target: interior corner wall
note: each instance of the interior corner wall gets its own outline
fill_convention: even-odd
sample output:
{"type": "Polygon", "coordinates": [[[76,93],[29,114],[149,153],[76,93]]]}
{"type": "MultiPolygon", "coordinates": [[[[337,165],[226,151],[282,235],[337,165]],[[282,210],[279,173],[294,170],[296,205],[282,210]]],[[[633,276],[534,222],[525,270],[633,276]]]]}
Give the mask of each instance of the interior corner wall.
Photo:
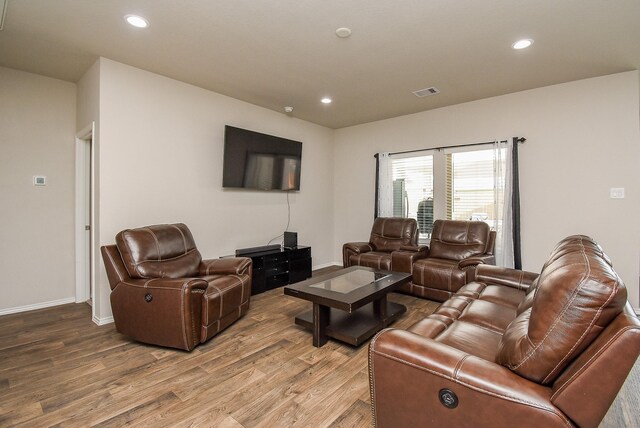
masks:
{"type": "Polygon", "coordinates": [[[76,85],[67,82],[21,71],[0,67],[0,145],[2,152],[0,159],[0,259],[0,314],[74,301],[75,292],[74,275],[74,150],[76,85]],[[46,186],[34,186],[33,178],[36,174],[46,176],[46,186]]]}
{"type": "MultiPolygon", "coordinates": [[[[298,243],[312,247],[313,266],[317,266],[333,262],[333,130],[155,74],[102,58],[100,62],[100,132],[99,181],[100,245],[114,243],[115,235],[122,229],[160,223],[184,222],[191,229],[200,252],[206,259],[234,253],[235,249],[263,245],[282,234],[287,224],[287,193],[271,192],[222,189],[222,172],[225,124],[231,125],[303,142],[301,191],[289,193],[291,215],[289,230],[298,232],[298,243]]],[[[108,303],[109,289],[106,276],[102,272],[98,278],[96,298],[108,303]]],[[[105,319],[111,315],[109,305],[101,305],[98,316],[105,319]]]]}
{"type": "Polygon", "coordinates": [[[335,134],[334,208],[336,245],[334,257],[338,259],[341,243],[368,239],[373,218],[375,175],[374,153],[398,151],[488,141],[522,135],[528,139],[520,148],[520,178],[523,268],[538,273],[548,255],[559,240],[570,234],[587,234],[597,240],[611,258],[617,271],[627,286],[630,303],[638,309],[640,244],[640,191],[637,168],[640,164],[640,92],[638,70],[525,91],[371,123],[337,130],[335,134]],[[625,199],[610,199],[609,192],[612,187],[625,187],[625,199]]]}

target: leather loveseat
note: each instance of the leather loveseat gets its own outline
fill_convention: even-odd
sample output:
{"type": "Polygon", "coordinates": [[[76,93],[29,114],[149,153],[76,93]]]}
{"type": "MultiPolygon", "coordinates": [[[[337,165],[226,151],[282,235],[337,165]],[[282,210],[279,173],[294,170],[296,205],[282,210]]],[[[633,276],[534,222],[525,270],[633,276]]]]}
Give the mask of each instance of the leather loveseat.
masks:
{"type": "Polygon", "coordinates": [[[363,266],[375,269],[405,272],[410,272],[412,263],[416,260],[427,255],[428,247],[417,245],[418,239],[417,221],[411,218],[391,217],[378,217],[374,221],[368,242],[352,242],[343,244],[343,267],[358,266],[363,266]]]}
{"type": "Polygon", "coordinates": [[[185,224],[165,224],[125,230],[116,235],[116,245],[103,246],[101,250],[111,288],[111,305],[116,327],[119,332],[141,342],[189,350],[213,337],[248,312],[251,292],[252,263],[250,258],[228,258],[203,260],[190,231],[185,224]]]}
{"type": "Polygon", "coordinates": [[[385,329],[371,341],[369,349],[370,390],[375,427],[462,426],[485,427],[596,427],[603,418],[640,353],[640,323],[627,300],[626,289],[607,256],[593,240],[585,236],[570,236],[559,243],[539,274],[485,265],[478,265],[475,281],[464,286],[432,314],[405,330],[385,329]]]}

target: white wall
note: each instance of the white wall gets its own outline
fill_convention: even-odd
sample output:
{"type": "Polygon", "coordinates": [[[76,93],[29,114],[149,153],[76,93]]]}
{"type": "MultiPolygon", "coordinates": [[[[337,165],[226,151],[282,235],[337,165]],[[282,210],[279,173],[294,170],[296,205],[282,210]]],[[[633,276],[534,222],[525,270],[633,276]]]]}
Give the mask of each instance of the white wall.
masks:
{"type": "Polygon", "coordinates": [[[74,239],[73,230],[74,208],[74,176],[75,84],[16,70],[0,67],[0,166],[0,273],[0,314],[58,303],[74,301],[74,239]],[[33,185],[33,175],[47,176],[47,185],[39,188],[33,185]]]}
{"type": "MultiPolygon", "coordinates": [[[[283,232],[287,222],[286,193],[231,190],[222,190],[222,169],[224,124],[232,125],[303,142],[301,192],[290,194],[291,220],[289,230],[298,231],[298,243],[311,246],[314,267],[333,262],[333,130],[322,127],[161,76],[102,58],[99,63],[100,95],[99,117],[100,185],[99,207],[100,223],[100,245],[114,243],[115,234],[122,229],[159,223],[184,222],[190,227],[199,249],[206,259],[233,253],[235,249],[267,244],[269,240],[283,232]]],[[[102,271],[98,278],[97,297],[101,302],[108,302],[109,289],[105,275],[102,271]]],[[[101,303],[97,315],[102,319],[110,317],[110,308],[101,303]]]]}
{"type": "Polygon", "coordinates": [[[617,271],[627,285],[631,302],[637,309],[640,248],[640,196],[638,169],[640,164],[639,81],[638,71],[633,71],[536,89],[337,130],[335,134],[334,208],[336,241],[333,258],[340,260],[340,243],[367,239],[373,217],[375,166],[373,154],[380,151],[398,151],[486,141],[524,135],[528,141],[520,147],[521,207],[523,268],[538,272],[557,241],[568,235],[578,233],[590,235],[600,243],[611,258],[617,271]],[[610,187],[625,187],[626,199],[609,199],[610,187]]]}

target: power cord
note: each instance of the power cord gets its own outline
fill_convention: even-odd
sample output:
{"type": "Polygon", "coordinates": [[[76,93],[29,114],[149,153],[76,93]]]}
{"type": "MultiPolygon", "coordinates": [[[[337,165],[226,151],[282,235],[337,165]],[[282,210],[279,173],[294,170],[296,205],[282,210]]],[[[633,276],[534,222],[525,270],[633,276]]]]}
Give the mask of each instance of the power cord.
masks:
{"type": "MultiPolygon", "coordinates": [[[[290,223],[290,219],[291,209],[290,205],[289,196],[290,190],[286,190],[286,195],[288,212],[287,219],[287,224],[285,228],[285,232],[288,231],[290,223]]],[[[273,238],[269,241],[267,245],[269,245],[274,241],[277,239],[282,238],[284,237],[284,233],[273,238]]],[[[283,244],[282,242],[281,247],[283,244]]]]}

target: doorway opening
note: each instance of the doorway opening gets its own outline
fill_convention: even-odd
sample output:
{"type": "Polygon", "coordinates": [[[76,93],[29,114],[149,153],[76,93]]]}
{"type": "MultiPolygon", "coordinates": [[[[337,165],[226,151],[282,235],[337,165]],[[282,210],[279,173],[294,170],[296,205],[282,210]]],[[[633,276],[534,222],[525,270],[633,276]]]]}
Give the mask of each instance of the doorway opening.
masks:
{"type": "Polygon", "coordinates": [[[76,135],[75,144],[76,153],[75,196],[75,229],[76,267],[75,271],[76,285],[76,303],[86,302],[92,306],[92,317],[95,318],[95,307],[94,303],[95,289],[95,245],[96,239],[95,220],[95,173],[94,123],[92,123],[76,135]]]}

